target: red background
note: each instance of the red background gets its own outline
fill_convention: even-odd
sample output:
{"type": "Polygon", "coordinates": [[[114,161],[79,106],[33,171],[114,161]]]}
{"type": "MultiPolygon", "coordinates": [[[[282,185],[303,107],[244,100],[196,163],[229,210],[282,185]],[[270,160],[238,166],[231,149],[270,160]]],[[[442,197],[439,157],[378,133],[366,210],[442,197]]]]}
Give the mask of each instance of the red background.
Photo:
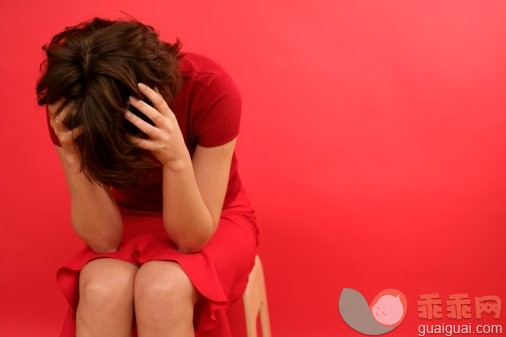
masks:
{"type": "MultiPolygon", "coordinates": [[[[122,17],[120,9],[157,28],[167,41],[179,36],[186,50],[208,55],[223,65],[236,79],[244,98],[243,124],[238,148],[241,174],[258,215],[261,232],[260,254],[265,264],[273,336],[359,336],[341,320],[338,310],[338,296],[344,287],[355,288],[370,301],[384,288],[399,288],[408,298],[408,312],[405,322],[388,336],[415,336],[418,323],[416,301],[421,294],[440,293],[444,301],[450,294],[467,293],[472,297],[497,294],[506,303],[505,241],[506,203],[506,4],[501,1],[285,1],[91,1],[0,1],[0,110],[1,178],[0,293],[0,336],[56,336],[67,306],[55,283],[55,270],[81,245],[69,226],[68,193],[57,157],[48,137],[42,110],[36,106],[34,87],[42,54],[40,47],[64,27],[95,16],[122,17]]],[[[505,311],[500,320],[482,319],[483,323],[504,323],[505,311]]],[[[449,319],[429,323],[453,323],[449,319]]]]}

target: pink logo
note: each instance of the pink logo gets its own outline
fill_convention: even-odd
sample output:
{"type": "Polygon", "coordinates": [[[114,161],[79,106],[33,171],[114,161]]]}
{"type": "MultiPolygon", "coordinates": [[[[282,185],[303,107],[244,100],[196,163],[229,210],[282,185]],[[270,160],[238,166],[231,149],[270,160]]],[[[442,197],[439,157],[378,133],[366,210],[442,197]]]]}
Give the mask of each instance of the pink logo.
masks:
{"type": "Polygon", "coordinates": [[[400,291],[393,289],[387,289],[379,293],[372,302],[370,308],[374,319],[379,323],[386,326],[398,326],[403,321],[406,314],[407,303],[404,295],[400,291]]]}

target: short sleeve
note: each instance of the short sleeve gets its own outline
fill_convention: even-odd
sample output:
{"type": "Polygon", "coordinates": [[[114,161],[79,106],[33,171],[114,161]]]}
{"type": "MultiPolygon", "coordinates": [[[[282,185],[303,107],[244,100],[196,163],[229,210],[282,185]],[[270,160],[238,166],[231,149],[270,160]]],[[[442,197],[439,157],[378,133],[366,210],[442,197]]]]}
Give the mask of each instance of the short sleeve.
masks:
{"type": "Polygon", "coordinates": [[[239,132],[242,103],[241,96],[236,85],[229,75],[222,71],[215,73],[209,73],[204,75],[198,83],[199,89],[192,102],[193,118],[192,128],[198,144],[204,147],[212,147],[222,145],[236,138],[239,132]]]}
{"type": "Polygon", "coordinates": [[[47,125],[49,133],[50,138],[53,144],[61,147],[61,143],[60,143],[58,138],[50,124],[50,116],[46,106],[46,115],[47,125]]]}

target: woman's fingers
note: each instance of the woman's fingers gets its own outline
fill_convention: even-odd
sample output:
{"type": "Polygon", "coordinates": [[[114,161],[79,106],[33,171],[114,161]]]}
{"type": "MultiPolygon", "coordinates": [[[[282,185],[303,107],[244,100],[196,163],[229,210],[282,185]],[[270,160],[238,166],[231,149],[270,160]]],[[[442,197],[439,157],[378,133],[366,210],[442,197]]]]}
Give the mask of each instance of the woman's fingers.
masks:
{"type": "Polygon", "coordinates": [[[151,151],[155,150],[156,146],[155,146],[154,142],[149,139],[145,139],[133,136],[128,136],[128,139],[134,144],[138,147],[145,150],[150,151],[151,151]]]}
{"type": "Polygon", "coordinates": [[[141,100],[139,100],[131,96],[128,100],[130,104],[136,108],[147,117],[156,125],[159,126],[161,121],[163,118],[162,114],[156,110],[156,109],[145,102],[141,100]]]}
{"type": "Polygon", "coordinates": [[[70,144],[72,143],[82,134],[83,130],[82,125],[71,130],[66,130],[62,132],[57,133],[58,138],[62,144],[70,144]]]}
{"type": "Polygon", "coordinates": [[[162,165],[164,165],[175,158],[179,158],[184,156],[184,149],[187,151],[176,117],[156,88],[153,90],[140,82],[139,87],[141,93],[154,105],[152,106],[145,102],[129,96],[129,103],[152,121],[154,125],[152,125],[130,111],[125,111],[125,118],[145,134],[149,137],[148,138],[130,137],[130,141],[138,147],[142,149],[150,151],[162,165]]]}
{"type": "Polygon", "coordinates": [[[73,129],[68,131],[70,134],[71,141],[75,141],[82,133],[83,131],[83,127],[81,126],[79,126],[73,129]]]}
{"type": "Polygon", "coordinates": [[[81,126],[76,127],[70,130],[64,125],[64,121],[70,111],[71,107],[69,103],[56,117],[50,113],[50,124],[59,139],[61,143],[69,143],[74,141],[81,135],[83,131],[83,127],[81,126]]]}
{"type": "Polygon", "coordinates": [[[56,117],[54,117],[55,122],[56,122],[63,125],[63,123],[67,116],[70,112],[73,106],[72,102],[71,102],[67,104],[56,117]]]}
{"type": "MultiPolygon", "coordinates": [[[[125,117],[126,119],[149,137],[152,138],[155,136],[158,131],[158,129],[140,118],[130,111],[128,109],[125,113],[125,117]]],[[[136,105],[136,109],[137,108],[142,112],[156,124],[156,122],[147,114],[138,107],[136,105]]]]}
{"type": "MultiPolygon", "coordinates": [[[[128,98],[129,103],[136,108],[153,122],[155,126],[160,127],[162,126],[162,121],[166,118],[175,118],[173,113],[164,99],[157,88],[152,89],[144,84],[140,83],[138,85],[141,92],[151,102],[153,106],[152,106],[147,103],[132,96],[128,98]]],[[[148,123],[139,119],[139,123],[143,123],[148,124],[148,123]]],[[[138,124],[137,126],[140,128],[138,124]]]]}
{"type": "Polygon", "coordinates": [[[142,83],[139,83],[138,86],[140,91],[153,103],[153,107],[160,113],[164,116],[169,116],[172,112],[170,109],[168,105],[162,96],[159,92],[157,88],[156,87],[156,91],[152,89],[146,85],[142,83]]]}

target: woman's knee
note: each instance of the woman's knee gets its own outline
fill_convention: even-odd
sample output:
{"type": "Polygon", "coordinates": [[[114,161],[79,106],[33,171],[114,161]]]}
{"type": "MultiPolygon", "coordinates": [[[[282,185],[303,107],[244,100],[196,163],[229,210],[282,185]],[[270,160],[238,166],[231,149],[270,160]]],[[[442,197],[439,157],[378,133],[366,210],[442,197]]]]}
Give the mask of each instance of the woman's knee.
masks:
{"type": "Polygon", "coordinates": [[[165,261],[152,261],[146,263],[140,267],[135,277],[134,294],[136,306],[144,304],[151,306],[156,306],[160,305],[167,306],[179,306],[187,304],[192,307],[198,299],[199,295],[197,291],[179,264],[175,262],[165,261]]]}
{"type": "Polygon", "coordinates": [[[126,303],[133,301],[133,293],[135,274],[138,268],[134,265],[124,261],[107,258],[103,258],[89,261],[81,271],[79,279],[80,304],[86,303],[104,308],[104,304],[126,303]]]}

